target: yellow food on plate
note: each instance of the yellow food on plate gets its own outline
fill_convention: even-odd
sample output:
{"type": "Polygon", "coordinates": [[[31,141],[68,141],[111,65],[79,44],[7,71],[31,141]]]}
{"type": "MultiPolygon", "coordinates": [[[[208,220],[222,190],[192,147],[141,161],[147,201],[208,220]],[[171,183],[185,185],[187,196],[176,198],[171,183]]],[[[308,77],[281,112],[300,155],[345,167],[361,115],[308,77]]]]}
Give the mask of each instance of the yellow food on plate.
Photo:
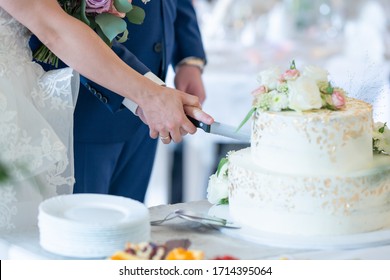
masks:
{"type": "Polygon", "coordinates": [[[165,258],[167,260],[203,260],[204,258],[204,252],[199,250],[187,250],[183,248],[175,248],[169,252],[165,258]]]}

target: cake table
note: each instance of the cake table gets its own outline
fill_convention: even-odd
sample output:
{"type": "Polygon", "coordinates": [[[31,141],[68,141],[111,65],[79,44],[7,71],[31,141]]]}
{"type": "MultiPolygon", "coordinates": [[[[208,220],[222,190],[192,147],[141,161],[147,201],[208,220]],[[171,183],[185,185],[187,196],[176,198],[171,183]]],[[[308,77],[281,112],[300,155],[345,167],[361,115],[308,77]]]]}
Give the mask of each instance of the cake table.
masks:
{"type": "MultiPolygon", "coordinates": [[[[235,238],[219,231],[208,228],[196,223],[192,223],[181,219],[174,219],[159,226],[153,226],[151,235],[153,242],[162,243],[169,239],[182,238],[187,238],[191,240],[191,248],[205,251],[206,258],[211,258],[216,256],[229,254],[241,259],[298,259],[302,260],[311,259],[352,259],[362,259],[373,260],[386,259],[390,260],[390,243],[375,247],[370,247],[353,250],[316,250],[287,248],[262,245],[235,238]]],[[[62,256],[49,253],[40,247],[38,228],[32,228],[26,231],[0,236],[0,259],[14,259],[25,260],[29,259],[52,260],[60,260],[71,259],[62,256]]],[[[211,206],[206,200],[201,200],[185,203],[166,205],[162,205],[149,208],[151,219],[155,220],[163,218],[169,213],[177,209],[182,209],[194,211],[200,213],[208,213],[211,206]]]]}

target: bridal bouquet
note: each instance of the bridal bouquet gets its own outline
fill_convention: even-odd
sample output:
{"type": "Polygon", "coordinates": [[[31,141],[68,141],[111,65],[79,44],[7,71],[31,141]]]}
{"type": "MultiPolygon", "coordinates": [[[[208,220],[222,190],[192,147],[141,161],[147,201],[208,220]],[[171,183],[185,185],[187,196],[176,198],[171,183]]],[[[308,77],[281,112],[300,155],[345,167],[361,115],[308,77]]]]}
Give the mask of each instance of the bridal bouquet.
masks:
{"type": "MultiPolygon", "coordinates": [[[[115,38],[120,42],[126,41],[128,36],[127,25],[125,18],[127,18],[130,23],[138,24],[142,24],[145,17],[145,13],[143,9],[132,4],[132,0],[58,0],[58,2],[63,9],[69,14],[82,21],[96,31],[99,36],[110,46],[115,38]]],[[[58,58],[43,44],[33,55],[36,60],[42,62],[58,67],[58,58]]],[[[145,4],[151,0],[141,0],[145,4]]]]}

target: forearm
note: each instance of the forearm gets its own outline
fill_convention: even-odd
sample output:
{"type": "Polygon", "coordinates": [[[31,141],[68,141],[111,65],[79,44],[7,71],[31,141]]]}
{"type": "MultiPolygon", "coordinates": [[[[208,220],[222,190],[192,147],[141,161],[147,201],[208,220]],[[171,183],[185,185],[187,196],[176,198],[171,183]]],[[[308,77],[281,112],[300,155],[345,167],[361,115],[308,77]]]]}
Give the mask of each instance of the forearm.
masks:
{"type": "Polygon", "coordinates": [[[14,17],[28,28],[55,54],[68,65],[73,68],[84,76],[121,95],[130,99],[141,105],[144,101],[145,93],[156,90],[155,85],[147,79],[129,67],[117,56],[113,53],[110,49],[87,25],[63,12],[55,0],[41,0],[37,1],[25,0],[19,0],[10,4],[13,0],[1,0],[0,2],[4,8],[10,12],[14,17]],[[45,11],[44,16],[33,16],[41,13],[45,11]]]}
{"type": "MultiPolygon", "coordinates": [[[[151,138],[155,138],[159,135],[170,135],[173,141],[178,142],[182,141],[182,133],[195,133],[196,129],[185,115],[184,106],[200,110],[199,99],[186,93],[158,85],[134,70],[119,58],[87,25],[65,13],[58,4],[56,0],[0,0],[0,6],[30,30],[56,55],[65,63],[76,70],[84,76],[106,88],[123,96],[135,102],[142,108],[146,122],[149,126],[151,138]]],[[[204,119],[206,123],[210,123],[214,120],[210,116],[203,112],[199,117],[204,119]]]]}

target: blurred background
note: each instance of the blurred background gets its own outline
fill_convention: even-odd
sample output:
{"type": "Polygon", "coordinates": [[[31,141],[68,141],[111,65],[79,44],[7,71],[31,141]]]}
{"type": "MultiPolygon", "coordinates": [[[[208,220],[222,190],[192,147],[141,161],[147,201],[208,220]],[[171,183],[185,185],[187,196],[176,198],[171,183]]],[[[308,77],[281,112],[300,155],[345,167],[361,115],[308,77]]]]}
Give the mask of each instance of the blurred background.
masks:
{"type": "MultiPolygon", "coordinates": [[[[257,73],[271,66],[277,65],[283,68],[288,68],[291,61],[295,60],[297,67],[310,64],[327,69],[334,84],[342,87],[347,91],[349,96],[365,100],[374,106],[374,121],[390,122],[390,85],[390,0],[193,0],[196,9],[208,60],[203,76],[207,95],[203,108],[219,122],[238,127],[252,105],[251,91],[258,86],[256,78],[257,73]]],[[[198,129],[197,134],[186,136],[182,144],[159,145],[156,159],[145,203],[149,206],[205,199],[209,175],[214,173],[220,158],[225,156],[228,151],[244,148],[250,144],[218,136],[207,134],[198,129]]],[[[172,68],[168,78],[168,85],[172,86],[172,68]]]]}

